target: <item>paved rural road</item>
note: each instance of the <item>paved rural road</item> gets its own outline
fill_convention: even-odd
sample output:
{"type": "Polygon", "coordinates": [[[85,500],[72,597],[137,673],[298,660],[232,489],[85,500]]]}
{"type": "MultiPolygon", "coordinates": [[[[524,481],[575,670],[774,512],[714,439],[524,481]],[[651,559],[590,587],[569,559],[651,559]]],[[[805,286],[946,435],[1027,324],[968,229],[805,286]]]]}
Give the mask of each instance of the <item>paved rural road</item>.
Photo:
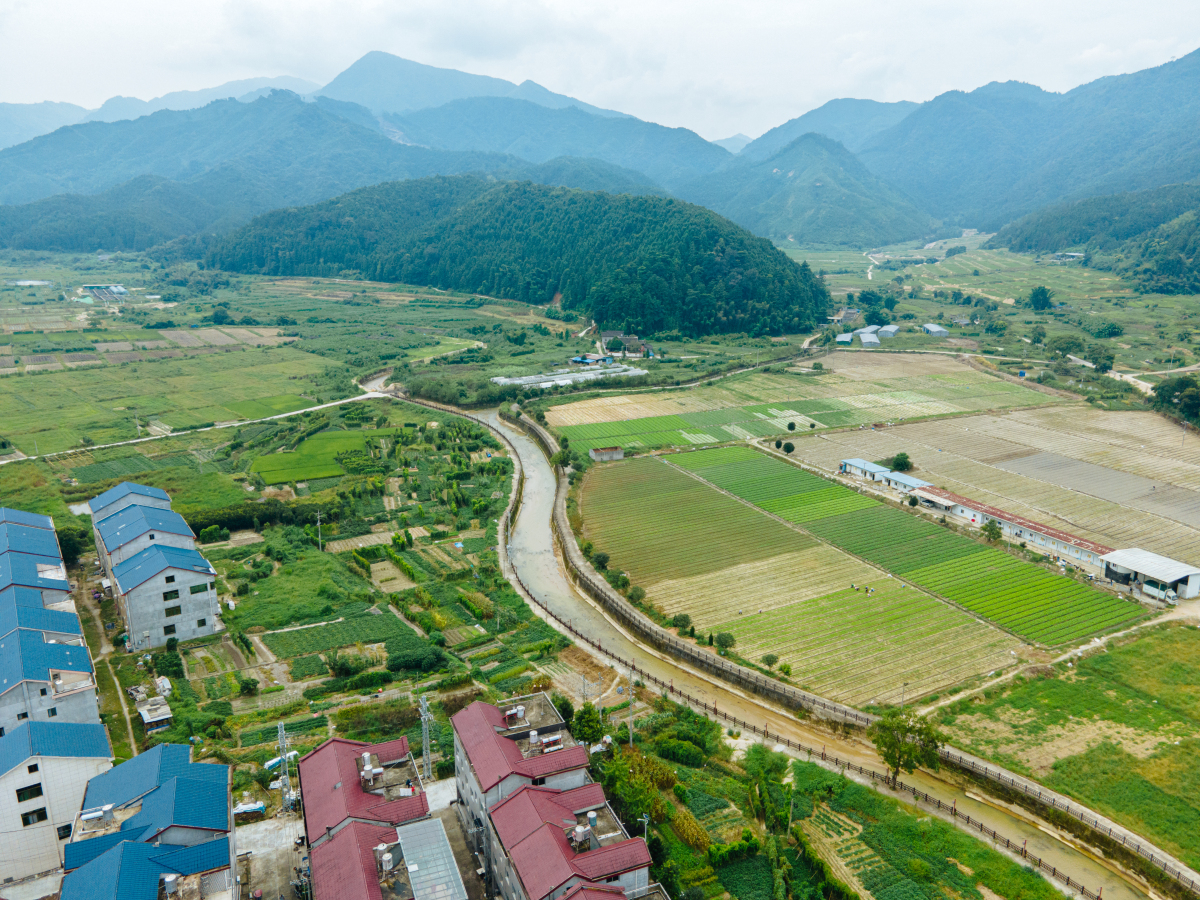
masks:
{"type": "MultiPolygon", "coordinates": [[[[673,659],[661,657],[627,635],[570,585],[557,554],[550,523],[556,488],[555,476],[540,448],[526,434],[504,424],[493,410],[485,418],[504,433],[515,448],[525,474],[521,507],[508,540],[508,553],[512,565],[537,604],[564,619],[612,653],[635,662],[641,668],[697,698],[772,731],[808,745],[828,747],[829,752],[876,770],[884,769],[870,746],[853,739],[841,740],[826,731],[807,727],[788,713],[692,671],[673,659]]],[[[1148,896],[1095,859],[1048,834],[1022,815],[982,803],[961,789],[918,771],[904,779],[948,804],[955,801],[958,808],[1014,841],[1028,841],[1028,850],[1066,872],[1093,891],[1103,886],[1105,898],[1132,900],[1148,896]]]]}

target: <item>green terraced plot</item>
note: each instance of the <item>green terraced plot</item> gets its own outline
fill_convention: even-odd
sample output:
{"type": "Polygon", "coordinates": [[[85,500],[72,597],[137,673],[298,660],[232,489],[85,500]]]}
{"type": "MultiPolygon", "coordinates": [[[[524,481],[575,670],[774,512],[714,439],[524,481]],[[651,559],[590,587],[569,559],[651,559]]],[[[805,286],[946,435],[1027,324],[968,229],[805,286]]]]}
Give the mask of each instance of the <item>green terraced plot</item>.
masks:
{"type": "Polygon", "coordinates": [[[866,498],[854,491],[800,471],[785,462],[746,448],[724,448],[679,455],[671,459],[713,484],[796,523],[818,537],[983,616],[1030,640],[1053,646],[1071,642],[1133,621],[1143,614],[1135,604],[978,543],[921,518],[866,498]],[[795,489],[812,481],[825,486],[799,492],[795,489]]]}
{"type": "MultiPolygon", "coordinates": [[[[905,682],[909,698],[935,692],[967,678],[1011,665],[1022,646],[1016,639],[939,600],[890,578],[883,572],[778,521],[656,458],[643,457],[590,470],[580,499],[586,536],[611,557],[609,568],[627,573],[668,616],[685,611],[696,623],[697,633],[727,631],[736,635],[738,653],[753,660],[771,652],[791,666],[794,680],[825,695],[851,704],[898,702],[905,682]]],[[[771,460],[743,447],[672,456],[671,462],[729,461],[743,483],[749,471],[771,466],[771,460]]],[[[826,493],[835,485],[790,466],[778,474],[777,486],[791,497],[814,497],[818,508],[830,508],[826,493]]]]}
{"type": "Polygon", "coordinates": [[[318,433],[302,441],[294,451],[276,453],[256,458],[251,470],[262,475],[267,484],[277,484],[338,476],[345,474],[335,458],[340,453],[365,450],[368,437],[377,439],[392,432],[375,430],[367,432],[357,431],[330,431],[318,433]]]}

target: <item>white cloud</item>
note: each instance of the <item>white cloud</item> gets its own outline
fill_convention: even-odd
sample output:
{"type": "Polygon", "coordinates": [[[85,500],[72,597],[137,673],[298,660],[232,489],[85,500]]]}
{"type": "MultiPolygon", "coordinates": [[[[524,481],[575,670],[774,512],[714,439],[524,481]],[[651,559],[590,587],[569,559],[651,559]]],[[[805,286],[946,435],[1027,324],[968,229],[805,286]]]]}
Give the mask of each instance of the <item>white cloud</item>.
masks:
{"type": "Polygon", "coordinates": [[[324,83],[368,50],[383,50],[423,62],[521,81],[529,78],[551,89],[715,138],[739,131],[754,135],[837,96],[924,100],[950,88],[969,90],[993,80],[1018,79],[1060,92],[1098,77],[1157,65],[1200,47],[1200,4],[1168,0],[1083,0],[962,3],[937,0],[835,2],[831,0],[610,0],[604,4],[562,0],[404,0],[191,0],[184,4],[139,0],[0,0],[0,30],[7,48],[0,58],[0,101],[69,100],[92,108],[117,93],[147,98],[171,91],[209,87],[234,78],[289,74],[324,83]]]}

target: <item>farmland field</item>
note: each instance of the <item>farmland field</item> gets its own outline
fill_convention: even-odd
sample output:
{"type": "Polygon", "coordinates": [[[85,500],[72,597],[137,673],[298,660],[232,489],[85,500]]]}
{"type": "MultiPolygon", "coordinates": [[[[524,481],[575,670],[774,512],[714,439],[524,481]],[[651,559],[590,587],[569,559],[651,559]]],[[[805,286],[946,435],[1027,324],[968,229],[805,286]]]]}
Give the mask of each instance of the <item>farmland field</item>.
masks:
{"type": "Polygon", "coordinates": [[[282,404],[292,409],[311,404],[294,395],[298,380],[324,372],[329,363],[314,355],[288,347],[136,363],[121,367],[95,367],[0,379],[0,417],[5,423],[4,435],[28,455],[40,454],[80,447],[84,437],[97,444],[136,438],[135,415],[143,428],[154,419],[176,429],[210,422],[235,420],[283,411],[273,408],[282,404]],[[236,406],[249,402],[244,413],[236,406]]]}
{"type": "Polygon", "coordinates": [[[1107,651],[1083,656],[1071,668],[1062,663],[1038,678],[1022,679],[987,699],[980,697],[943,707],[936,714],[956,745],[1038,779],[1050,787],[1075,798],[1141,834],[1194,867],[1200,866],[1200,734],[1200,667],[1196,658],[1197,631],[1182,623],[1170,623],[1109,644],[1107,651]]]}
{"type": "MultiPolygon", "coordinates": [[[[588,475],[581,500],[586,537],[611,557],[610,567],[625,572],[667,614],[688,613],[699,632],[731,631],[738,639],[738,652],[751,659],[772,652],[791,667],[795,681],[824,695],[855,704],[898,702],[903,682],[909,682],[908,696],[931,692],[1016,662],[1024,646],[1017,640],[913,588],[900,585],[881,570],[769,518],[656,458],[644,458],[594,468],[588,475]]],[[[818,494],[827,482],[793,468],[786,476],[790,489],[815,484],[818,494]]],[[[716,458],[739,451],[710,451],[716,458]]]]}
{"type": "Polygon", "coordinates": [[[839,486],[748,448],[730,448],[675,455],[671,462],[693,472],[713,484],[797,524],[818,537],[999,624],[1025,639],[1052,646],[1076,641],[1091,634],[1131,622],[1143,614],[1137,605],[1048,571],[839,486]],[[816,513],[807,509],[806,498],[815,499],[816,513]],[[841,494],[847,508],[840,506],[837,492],[841,494]]]}
{"type": "Polygon", "coordinates": [[[390,432],[332,431],[319,433],[303,440],[295,451],[275,453],[258,457],[252,465],[252,471],[259,473],[268,484],[275,484],[330,477],[345,474],[335,458],[336,454],[364,449],[368,437],[377,437],[390,432]]]}
{"type": "Polygon", "coordinates": [[[1111,412],[1080,405],[900,425],[892,428],[817,435],[796,441],[796,456],[810,466],[833,472],[844,457],[882,459],[901,451],[908,453],[917,467],[917,475],[944,488],[1111,547],[1140,547],[1194,564],[1200,564],[1200,439],[1150,412],[1111,412]]]}
{"type": "Polygon", "coordinates": [[[684,391],[604,397],[549,407],[546,420],[581,449],[613,445],[640,447],[712,444],[787,433],[793,423],[797,434],[822,429],[945,415],[981,410],[1041,405],[1056,402],[1052,397],[983,374],[950,357],[847,353],[834,353],[825,359],[826,373],[819,375],[794,372],[755,373],[684,391]]]}

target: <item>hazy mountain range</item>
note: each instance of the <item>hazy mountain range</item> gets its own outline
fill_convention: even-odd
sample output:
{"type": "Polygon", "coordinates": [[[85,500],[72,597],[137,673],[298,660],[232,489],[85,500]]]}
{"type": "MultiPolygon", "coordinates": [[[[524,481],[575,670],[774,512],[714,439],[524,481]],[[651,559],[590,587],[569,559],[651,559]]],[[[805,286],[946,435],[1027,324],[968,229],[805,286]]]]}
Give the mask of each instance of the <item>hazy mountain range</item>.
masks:
{"type": "Polygon", "coordinates": [[[560,95],[530,81],[519,84],[370,52],[323,87],[292,78],[248,79],[201,91],[177,92],[147,101],[117,97],[92,112],[67,103],[0,104],[0,205],[0,240],[10,246],[128,249],[204,231],[224,231],[270,209],[316,202],[377,182],[467,172],[617,193],[672,195],[704,206],[777,243],[868,247],[971,227],[991,230],[1054,203],[1191,181],[1200,175],[1200,62],[1200,51],[1154,69],[1096,80],[1060,95],[1018,82],[992,83],[971,92],[951,91],[924,103],[837,99],[749,140],[743,134],[712,143],[685,128],[670,128],[560,95]]]}

